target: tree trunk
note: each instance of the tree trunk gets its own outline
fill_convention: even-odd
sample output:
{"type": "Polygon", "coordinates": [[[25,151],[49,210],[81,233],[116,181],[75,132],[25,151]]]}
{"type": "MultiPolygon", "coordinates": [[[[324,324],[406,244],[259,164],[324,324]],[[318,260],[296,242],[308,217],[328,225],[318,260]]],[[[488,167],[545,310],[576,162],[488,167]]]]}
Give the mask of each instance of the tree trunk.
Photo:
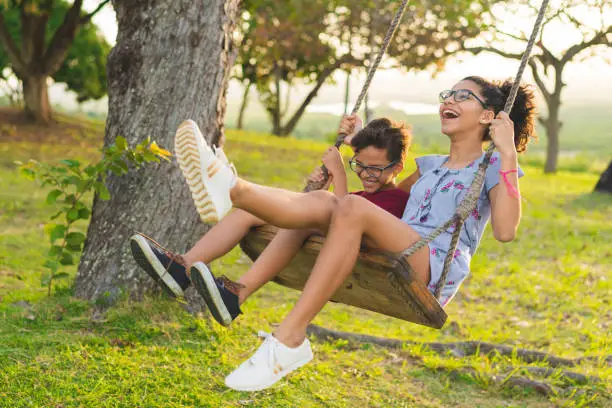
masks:
{"type": "Polygon", "coordinates": [[[595,187],[595,191],[603,192],[612,193],[612,160],[608,167],[602,174],[596,186],[595,187]]]}
{"type": "MultiPolygon", "coordinates": [[[[554,87],[552,92],[546,92],[545,97],[548,110],[548,116],[545,120],[540,119],[540,122],[544,124],[546,130],[547,142],[547,147],[546,160],[544,170],[545,173],[556,173],[559,151],[559,136],[562,126],[559,117],[561,102],[561,94],[565,85],[562,80],[563,71],[564,67],[564,63],[558,62],[551,65],[554,70],[555,78],[554,87]]],[[[540,87],[544,86],[540,79],[538,83],[540,87]]]]}
{"type": "Polygon", "coordinates": [[[48,124],[51,120],[51,108],[49,100],[47,82],[47,76],[33,76],[23,78],[23,94],[25,113],[27,118],[32,121],[43,124],[48,124]]]}
{"type": "Polygon", "coordinates": [[[548,107],[549,113],[547,118],[541,121],[545,127],[547,140],[547,144],[546,159],[544,171],[546,173],[555,173],[557,170],[557,166],[559,151],[559,136],[562,125],[563,124],[559,121],[560,99],[555,98],[549,103],[548,107]]]}
{"type": "Polygon", "coordinates": [[[305,112],[307,107],[317,95],[320,89],[327,80],[327,79],[342,63],[343,59],[340,59],[334,64],[328,67],[319,73],[316,84],[303,101],[286,125],[281,127],[278,135],[285,137],[290,135],[305,112]]]}
{"type": "MultiPolygon", "coordinates": [[[[194,2],[186,0],[128,1],[112,0],[119,21],[117,43],[109,55],[107,64],[109,99],[109,109],[104,142],[105,147],[112,144],[118,135],[124,136],[132,146],[150,136],[163,147],[172,148],[175,129],[187,117],[196,120],[207,140],[222,142],[222,123],[225,113],[225,95],[233,54],[230,35],[235,25],[238,0],[213,0],[194,2]]],[[[124,291],[137,298],[155,287],[153,281],[137,267],[131,256],[128,243],[129,237],[139,231],[151,236],[168,248],[179,253],[184,251],[196,241],[206,228],[199,220],[187,186],[183,179],[175,159],[171,163],[163,162],[158,165],[148,165],[140,171],[132,171],[123,177],[110,176],[107,184],[112,198],[108,202],[96,198],[75,286],[77,296],[88,299],[103,299],[111,303],[124,291]]]]}
{"type": "Polygon", "coordinates": [[[281,88],[280,67],[276,66],[274,70],[274,79],[275,83],[274,94],[274,102],[272,114],[272,122],[273,127],[272,130],[272,134],[277,136],[281,136],[282,131],[281,120],[282,122],[281,109],[281,104],[280,100],[281,96],[281,88]]]}
{"type": "Polygon", "coordinates": [[[242,100],[237,121],[237,129],[243,129],[243,125],[244,115],[248,104],[248,100],[252,84],[253,83],[249,82],[245,85],[245,87],[242,100]]]}

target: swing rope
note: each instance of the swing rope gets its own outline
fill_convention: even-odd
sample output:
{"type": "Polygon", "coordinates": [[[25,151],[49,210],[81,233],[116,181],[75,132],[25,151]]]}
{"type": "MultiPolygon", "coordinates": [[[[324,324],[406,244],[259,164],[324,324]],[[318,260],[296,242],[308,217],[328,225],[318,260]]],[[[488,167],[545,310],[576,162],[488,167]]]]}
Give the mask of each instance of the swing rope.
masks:
{"type": "MultiPolygon", "coordinates": [[[[490,159],[495,149],[495,144],[491,141],[472,183],[466,195],[458,206],[454,215],[447,221],[438,227],[429,235],[421,239],[404,251],[396,254],[398,260],[407,270],[411,269],[405,259],[424,247],[453,225],[454,229],[451,239],[450,246],[445,259],[443,271],[436,285],[434,295],[436,299],[440,299],[441,291],[447,278],[456,249],[461,231],[464,223],[476,206],[484,184],[486,171],[490,163],[490,159]]],[[[505,104],[503,111],[509,114],[514,104],[523,74],[528,62],[548,4],[550,0],[543,0],[513,84],[505,104]]],[[[353,115],[357,113],[366,94],[376,71],[388,47],[407,6],[408,0],[403,0],[387,32],[380,50],[368,72],[367,77],[351,113],[353,115]]],[[[329,177],[326,169],[323,165],[324,180],[320,182],[308,181],[305,192],[321,189],[329,177]]],[[[339,134],[335,144],[336,149],[341,146],[346,135],[339,134]]],[[[395,279],[406,279],[394,270],[395,279]]]]}
{"type": "MultiPolygon", "coordinates": [[[[360,93],[350,114],[353,115],[357,113],[367,93],[372,80],[377,69],[384,56],[400,22],[402,18],[408,3],[408,0],[403,0],[390,25],[384,38],[383,43],[371,67],[369,68],[367,76],[360,93]]],[[[342,145],[345,135],[338,135],[340,136],[336,142],[336,147],[338,148],[342,145]]]]}

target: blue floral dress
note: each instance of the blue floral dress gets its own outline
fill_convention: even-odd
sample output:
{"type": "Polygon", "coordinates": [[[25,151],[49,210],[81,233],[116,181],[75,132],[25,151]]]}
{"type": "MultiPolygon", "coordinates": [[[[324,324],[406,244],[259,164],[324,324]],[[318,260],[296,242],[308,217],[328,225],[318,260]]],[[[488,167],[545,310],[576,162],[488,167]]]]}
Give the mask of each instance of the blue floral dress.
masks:
{"type": "MultiPolygon", "coordinates": [[[[478,169],[478,165],[484,158],[484,152],[481,157],[462,169],[450,169],[444,166],[449,156],[432,155],[415,158],[421,176],[412,187],[410,196],[401,219],[413,228],[422,238],[452,217],[457,207],[466,194],[478,169]]],[[[499,152],[494,152],[485,176],[485,184],[476,208],[464,223],[449,274],[441,293],[440,303],[444,306],[451,300],[470,271],[470,261],[478,246],[491,212],[491,207],[488,195],[489,191],[500,182],[500,164],[499,152]]],[[[433,293],[442,273],[444,261],[449,247],[453,230],[452,227],[440,235],[429,244],[431,279],[427,288],[433,293]]],[[[519,178],[525,174],[519,167],[518,172],[519,178]]]]}

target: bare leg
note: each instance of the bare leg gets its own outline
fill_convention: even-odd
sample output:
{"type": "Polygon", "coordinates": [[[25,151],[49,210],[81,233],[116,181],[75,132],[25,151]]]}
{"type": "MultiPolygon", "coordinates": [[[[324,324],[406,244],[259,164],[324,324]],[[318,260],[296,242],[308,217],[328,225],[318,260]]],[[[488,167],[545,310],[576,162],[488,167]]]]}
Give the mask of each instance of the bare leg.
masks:
{"type": "Polygon", "coordinates": [[[237,281],[246,287],[241,288],[239,294],[239,303],[241,304],[253,293],[266,283],[272,279],[288,265],[300,248],[306,238],[316,232],[316,230],[279,230],[277,234],[257,259],[248,271],[237,281]]]}
{"type": "Polygon", "coordinates": [[[245,211],[239,209],[235,209],[214,226],[183,256],[187,263],[187,270],[194,263],[198,261],[208,263],[226,254],[237,245],[252,227],[263,225],[264,221],[253,215],[245,211]]]}
{"type": "Polygon", "coordinates": [[[273,225],[283,228],[291,229],[315,228],[326,231],[331,219],[331,215],[337,204],[338,200],[335,195],[327,191],[318,191],[307,193],[298,193],[276,188],[262,186],[238,179],[230,194],[233,205],[246,211],[273,225]]]}
{"type": "MultiPolygon", "coordinates": [[[[406,224],[392,215],[359,196],[347,196],[342,200],[334,214],[325,243],[318,257],[312,272],[297,303],[278,328],[274,336],[288,347],[296,347],[302,343],[306,333],[306,328],[352,271],[358,255],[361,241],[363,236],[376,247],[386,251],[399,252],[407,248],[420,239],[419,234],[406,224]]],[[[427,246],[411,256],[409,261],[418,278],[427,284],[429,280],[429,251],[427,246]]]]}

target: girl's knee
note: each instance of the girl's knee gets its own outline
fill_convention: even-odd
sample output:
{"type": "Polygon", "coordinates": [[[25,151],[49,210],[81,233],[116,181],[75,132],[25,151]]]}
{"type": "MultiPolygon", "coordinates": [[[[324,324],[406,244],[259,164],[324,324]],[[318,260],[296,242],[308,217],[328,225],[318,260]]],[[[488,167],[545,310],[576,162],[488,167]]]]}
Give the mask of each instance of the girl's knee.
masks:
{"type": "Polygon", "coordinates": [[[363,198],[356,195],[351,195],[349,194],[340,199],[337,205],[336,211],[334,213],[335,217],[348,218],[354,218],[359,217],[360,210],[363,201],[368,201],[363,198]]]}
{"type": "Polygon", "coordinates": [[[320,202],[321,206],[327,207],[331,213],[337,207],[340,201],[336,195],[328,191],[318,190],[320,191],[314,191],[307,194],[311,195],[311,196],[316,198],[316,200],[320,202]]]}
{"type": "Polygon", "coordinates": [[[329,191],[322,190],[318,190],[309,193],[307,194],[313,195],[312,196],[317,198],[318,200],[330,203],[336,203],[338,202],[338,198],[336,195],[329,191]]]}

